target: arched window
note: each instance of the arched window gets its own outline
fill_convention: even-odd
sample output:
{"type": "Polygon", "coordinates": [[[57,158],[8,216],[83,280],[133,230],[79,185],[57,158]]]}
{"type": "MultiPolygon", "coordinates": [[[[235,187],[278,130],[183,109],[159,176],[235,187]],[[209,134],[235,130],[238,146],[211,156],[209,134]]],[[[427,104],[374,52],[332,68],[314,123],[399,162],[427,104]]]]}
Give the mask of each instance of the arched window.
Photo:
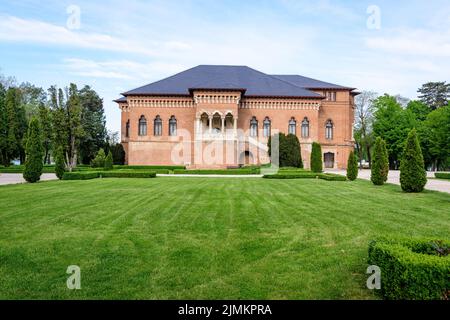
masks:
{"type": "Polygon", "coordinates": [[[252,117],[252,118],[250,122],[250,136],[255,137],[258,135],[258,122],[256,118],[257,117],[252,117]]]}
{"type": "Polygon", "coordinates": [[[162,121],[159,115],[158,114],[154,120],[154,135],[157,136],[161,136],[162,134],[162,121]]]}
{"type": "Polygon", "coordinates": [[[147,134],[147,123],[146,118],[142,115],[139,120],[139,128],[138,132],[139,136],[146,136],[147,134]]]}
{"type": "Polygon", "coordinates": [[[266,117],[263,122],[263,136],[265,137],[269,137],[271,133],[271,122],[269,118],[270,117],[266,117]]]}
{"type": "Polygon", "coordinates": [[[302,122],[301,133],[302,137],[304,138],[308,138],[309,136],[309,121],[307,117],[305,117],[302,122]]]}
{"type": "Polygon", "coordinates": [[[129,138],[130,125],[130,121],[129,119],[126,123],[125,130],[125,137],[128,138],[129,138]]]}
{"type": "Polygon", "coordinates": [[[177,132],[177,121],[175,117],[176,116],[171,116],[171,118],[169,120],[169,136],[176,136],[177,132]]]}
{"type": "Polygon", "coordinates": [[[292,117],[289,122],[288,131],[289,135],[290,134],[296,135],[296,121],[294,117],[292,117]]]}
{"type": "Polygon", "coordinates": [[[332,120],[328,120],[326,123],[325,132],[325,138],[330,140],[333,139],[333,124],[332,120]]]}

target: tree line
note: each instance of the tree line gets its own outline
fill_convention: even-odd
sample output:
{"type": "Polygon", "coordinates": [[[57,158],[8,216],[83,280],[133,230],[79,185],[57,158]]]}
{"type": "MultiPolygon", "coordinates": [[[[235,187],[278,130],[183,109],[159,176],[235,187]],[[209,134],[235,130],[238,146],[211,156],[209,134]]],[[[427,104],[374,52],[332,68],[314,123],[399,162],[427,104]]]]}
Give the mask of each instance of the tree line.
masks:
{"type": "Polygon", "coordinates": [[[425,168],[433,170],[446,170],[450,168],[450,84],[443,82],[431,82],[423,85],[418,91],[419,95],[418,100],[410,100],[399,95],[393,96],[387,94],[380,96],[370,91],[365,91],[356,97],[355,124],[354,136],[356,143],[356,153],[360,162],[364,159],[372,163],[373,148],[378,137],[385,141],[388,154],[388,164],[390,169],[399,169],[401,164],[405,142],[411,129],[416,129],[418,139],[423,155],[425,168]]]}
{"type": "Polygon", "coordinates": [[[112,152],[115,156],[114,163],[123,164],[124,158],[123,148],[119,142],[117,133],[107,133],[106,122],[102,98],[91,87],[87,85],[80,89],[73,83],[64,89],[53,86],[46,90],[28,83],[17,84],[14,78],[7,78],[0,75],[0,162],[5,166],[10,166],[13,160],[18,160],[21,164],[25,163],[28,132],[34,118],[39,127],[40,139],[42,146],[42,164],[50,164],[57,153],[61,152],[66,170],[70,171],[79,164],[90,164],[99,150],[104,149],[112,152]]]}

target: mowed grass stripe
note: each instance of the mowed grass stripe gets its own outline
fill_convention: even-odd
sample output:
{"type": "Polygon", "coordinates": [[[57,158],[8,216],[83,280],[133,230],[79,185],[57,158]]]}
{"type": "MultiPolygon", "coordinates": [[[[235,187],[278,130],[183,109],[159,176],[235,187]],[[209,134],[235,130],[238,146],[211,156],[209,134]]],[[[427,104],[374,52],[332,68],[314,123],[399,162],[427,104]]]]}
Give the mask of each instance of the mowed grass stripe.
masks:
{"type": "Polygon", "coordinates": [[[293,180],[182,178],[167,178],[151,179],[100,179],[89,181],[58,181],[27,185],[0,187],[0,298],[71,299],[113,298],[124,299],[197,299],[201,298],[220,299],[371,299],[376,297],[364,287],[368,240],[375,236],[383,235],[448,237],[450,226],[450,198],[447,194],[431,192],[415,195],[403,194],[398,186],[373,187],[368,181],[344,182],[330,182],[319,180],[293,180]],[[65,289],[66,269],[69,264],[79,264],[82,269],[82,290],[76,292],[65,289]]]}

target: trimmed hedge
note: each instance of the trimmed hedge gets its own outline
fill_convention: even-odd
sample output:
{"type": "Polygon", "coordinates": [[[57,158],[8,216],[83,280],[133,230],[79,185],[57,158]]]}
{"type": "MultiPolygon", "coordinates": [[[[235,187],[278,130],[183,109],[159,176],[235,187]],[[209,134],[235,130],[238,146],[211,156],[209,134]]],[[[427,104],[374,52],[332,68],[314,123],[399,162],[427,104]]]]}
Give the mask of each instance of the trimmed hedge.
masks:
{"type": "Polygon", "coordinates": [[[102,172],[99,172],[98,175],[101,178],[155,178],[156,176],[156,172],[152,171],[106,171],[102,172]]]}
{"type": "Polygon", "coordinates": [[[378,266],[381,270],[381,293],[384,298],[391,300],[438,300],[449,299],[450,287],[450,257],[449,253],[450,241],[444,241],[432,239],[405,240],[401,239],[380,239],[371,241],[368,252],[369,256],[368,261],[369,264],[378,266]]]}
{"type": "Polygon", "coordinates": [[[65,172],[62,178],[62,180],[86,180],[95,179],[99,177],[99,172],[89,171],[85,172],[65,172]]]}
{"type": "Polygon", "coordinates": [[[215,170],[184,170],[178,169],[174,170],[174,174],[184,174],[203,175],[210,175],[208,174],[215,175],[246,175],[259,174],[261,169],[257,168],[252,168],[250,169],[237,169],[215,170]]]}
{"type": "Polygon", "coordinates": [[[68,172],[64,173],[62,180],[86,180],[100,178],[156,178],[156,172],[152,171],[140,171],[124,170],[122,171],[95,171],[73,172],[68,172]]]}
{"type": "Polygon", "coordinates": [[[339,175],[331,174],[325,173],[327,174],[323,174],[319,175],[319,179],[320,179],[328,181],[347,181],[347,178],[348,177],[339,175]]]}
{"type": "Polygon", "coordinates": [[[160,166],[154,165],[156,166],[148,165],[114,165],[114,169],[124,169],[143,170],[147,170],[162,169],[172,170],[181,169],[186,169],[186,167],[184,166],[160,166]]]}
{"type": "Polygon", "coordinates": [[[436,172],[435,175],[436,178],[443,179],[450,179],[450,173],[448,172],[436,172]]]}
{"type": "Polygon", "coordinates": [[[307,172],[309,173],[300,173],[294,174],[296,173],[289,174],[281,173],[270,175],[264,175],[263,178],[268,179],[314,179],[319,178],[320,174],[311,172],[307,172]]]}
{"type": "Polygon", "coordinates": [[[344,176],[332,174],[324,173],[318,173],[307,171],[302,172],[300,171],[297,172],[293,171],[283,171],[279,173],[272,175],[264,175],[263,178],[270,179],[320,179],[328,181],[347,181],[347,178],[344,176]]]}

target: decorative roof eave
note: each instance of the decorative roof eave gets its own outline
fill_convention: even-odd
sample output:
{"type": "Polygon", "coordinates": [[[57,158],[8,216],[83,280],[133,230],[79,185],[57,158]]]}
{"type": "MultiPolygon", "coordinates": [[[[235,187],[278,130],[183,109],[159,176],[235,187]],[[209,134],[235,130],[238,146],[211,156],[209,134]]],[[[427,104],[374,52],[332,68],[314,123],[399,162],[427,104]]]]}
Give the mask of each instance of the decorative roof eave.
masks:
{"type": "Polygon", "coordinates": [[[243,98],[259,98],[278,99],[305,99],[322,100],[326,98],[323,96],[279,96],[261,95],[247,95],[243,98]]]}

